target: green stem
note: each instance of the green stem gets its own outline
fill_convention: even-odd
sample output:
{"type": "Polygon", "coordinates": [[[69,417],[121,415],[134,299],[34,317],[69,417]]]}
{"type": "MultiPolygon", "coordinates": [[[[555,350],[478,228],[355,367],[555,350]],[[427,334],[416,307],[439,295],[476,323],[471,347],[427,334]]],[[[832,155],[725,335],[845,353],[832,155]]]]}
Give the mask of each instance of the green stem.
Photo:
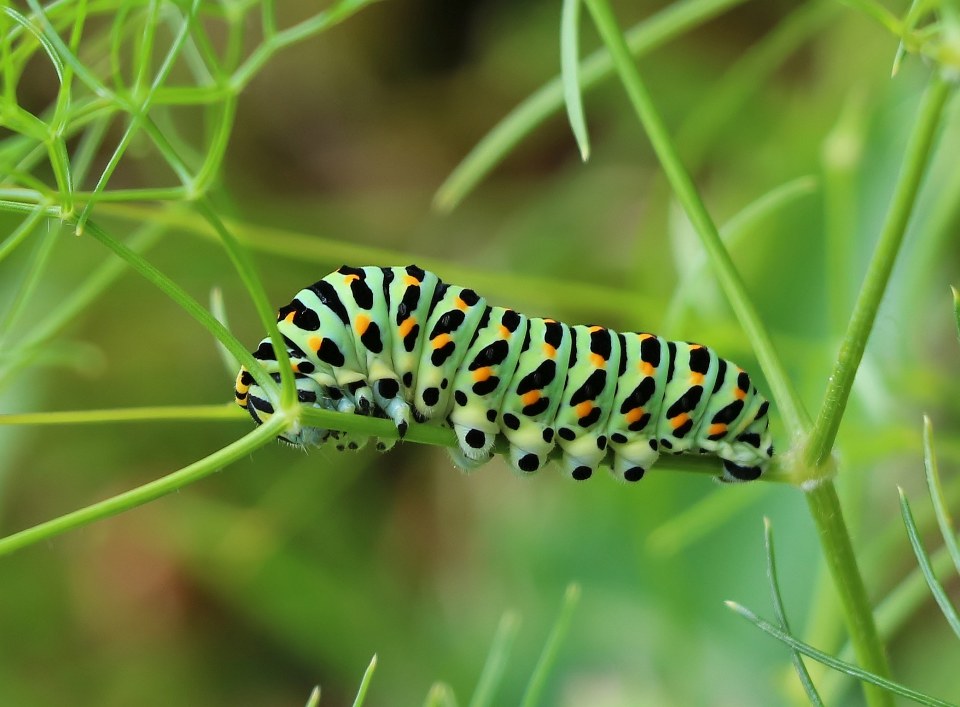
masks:
{"type": "Polygon", "coordinates": [[[274,416],[264,424],[237,441],[196,462],[149,483],[99,502],[0,539],[0,556],[4,556],[24,547],[37,543],[68,531],[123,512],[164,496],[214,473],[237,460],[247,456],[256,449],[274,439],[289,421],[280,416],[274,416]]]}
{"type": "Polygon", "coordinates": [[[605,0],[587,0],[587,4],[599,32],[610,53],[632,105],[645,129],[670,184],[700,238],[717,278],[755,351],[787,430],[794,436],[809,427],[808,416],[772,342],[721,239],[717,228],[709,214],[690,176],[681,162],[676,148],[640,76],[618,24],[605,0]]]}
{"type": "Polygon", "coordinates": [[[178,422],[211,420],[248,421],[243,411],[235,403],[228,403],[205,405],[144,407],[90,410],[0,414],[0,426],[11,425],[58,425],[97,424],[123,422],[166,421],[178,422]]]}
{"type": "MultiPolygon", "coordinates": [[[[629,54],[616,21],[605,0],[586,0],[602,38],[610,50],[632,104],[647,132],[668,179],[702,241],[723,289],[754,346],[788,430],[795,434],[809,428],[808,419],[721,241],[716,228],[684,167],[629,54]]],[[[855,356],[845,358],[847,382],[832,380],[832,386],[842,397],[831,407],[829,398],[825,403],[826,418],[833,426],[833,433],[820,438],[824,454],[812,457],[821,463],[827,456],[858,364],[893,262],[948,90],[939,79],[935,79],[921,112],[922,117],[910,146],[907,164],[875,262],[882,265],[870,267],[869,296],[861,296],[857,311],[870,315],[852,323],[851,329],[859,332],[859,338],[847,337],[852,350],[860,349],[855,356]]],[[[803,486],[816,524],[825,556],[843,605],[851,641],[862,666],[883,676],[889,672],[834,485],[828,480],[803,486]]],[[[891,705],[890,696],[877,688],[864,686],[869,706],[891,705]]],[[[827,473],[820,473],[817,478],[825,480],[827,473]]]]}
{"type": "Polygon", "coordinates": [[[882,231],[856,302],[818,415],[804,452],[803,460],[808,471],[815,478],[823,478],[828,472],[827,459],[832,449],[857,371],[899,251],[929,157],[945,103],[950,94],[950,84],[935,72],[922,101],[918,120],[909,139],[905,159],[882,231]]]}
{"type": "MultiPolygon", "coordinates": [[[[809,509],[816,525],[823,554],[843,607],[848,633],[858,661],[864,669],[884,677],[890,674],[888,662],[878,635],[871,607],[858,566],[835,487],[832,481],[827,479],[807,490],[806,497],[809,509]]],[[[864,683],[863,688],[869,706],[873,707],[893,705],[890,695],[881,689],[864,683]]]]}

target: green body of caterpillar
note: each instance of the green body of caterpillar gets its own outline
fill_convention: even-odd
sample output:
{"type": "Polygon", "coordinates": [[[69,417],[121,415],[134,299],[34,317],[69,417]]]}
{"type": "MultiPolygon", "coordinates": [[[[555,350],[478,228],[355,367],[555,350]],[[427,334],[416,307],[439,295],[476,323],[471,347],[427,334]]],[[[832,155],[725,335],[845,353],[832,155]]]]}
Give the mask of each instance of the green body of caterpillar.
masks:
{"type": "MultiPolygon", "coordinates": [[[[411,420],[445,422],[455,429],[460,449],[451,450],[456,463],[468,469],[489,459],[497,434],[509,441],[511,465],[522,473],[538,471],[558,449],[561,466],[573,479],[587,479],[609,455],[613,474],[628,481],[638,481],[663,452],[713,454],[723,461],[723,480],[742,481],[759,478],[773,453],[767,415],[769,406],[744,371],[700,344],[668,341],[647,333],[620,333],[598,326],[573,326],[490,305],[472,290],[442,283],[436,275],[416,267],[343,267],[302,291],[279,312],[278,321],[295,374],[300,402],[347,413],[378,414],[392,419],[403,437],[411,420]]],[[[247,369],[240,369],[235,397],[259,425],[273,413],[273,407],[247,369]]],[[[357,448],[367,441],[309,426],[284,439],[296,445],[319,444],[334,436],[340,448],[357,448]]],[[[262,340],[254,355],[276,381],[280,378],[270,338],[262,340]]]]}

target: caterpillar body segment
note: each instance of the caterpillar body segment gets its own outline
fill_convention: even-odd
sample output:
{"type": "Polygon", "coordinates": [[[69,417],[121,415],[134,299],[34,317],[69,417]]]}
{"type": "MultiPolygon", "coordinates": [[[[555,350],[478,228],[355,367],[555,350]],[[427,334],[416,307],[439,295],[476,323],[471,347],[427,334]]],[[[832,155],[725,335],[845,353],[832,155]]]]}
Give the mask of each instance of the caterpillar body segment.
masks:
{"type": "MultiPolygon", "coordinates": [[[[745,371],[701,344],[669,341],[649,333],[617,332],[600,326],[570,325],[490,305],[473,290],[443,283],[437,276],[412,265],[392,268],[344,266],[301,291],[278,313],[278,324],[293,368],[300,403],[340,412],[375,415],[392,419],[402,438],[412,420],[451,426],[460,446],[451,452],[459,466],[470,469],[488,460],[498,435],[508,441],[510,464],[521,474],[533,473],[555,457],[566,474],[579,481],[590,477],[605,462],[620,479],[637,482],[662,454],[713,454],[722,460],[722,480],[743,481],[760,477],[773,453],[769,431],[768,406],[745,371]]],[[[236,400],[259,425],[273,414],[272,404],[247,370],[241,369],[236,382],[236,400]]],[[[285,440],[296,445],[319,445],[331,439],[342,449],[358,449],[368,440],[310,426],[287,433],[285,440]]],[[[267,337],[253,355],[279,381],[276,355],[267,337]]],[[[392,446],[392,441],[379,441],[378,448],[392,446]]]]}

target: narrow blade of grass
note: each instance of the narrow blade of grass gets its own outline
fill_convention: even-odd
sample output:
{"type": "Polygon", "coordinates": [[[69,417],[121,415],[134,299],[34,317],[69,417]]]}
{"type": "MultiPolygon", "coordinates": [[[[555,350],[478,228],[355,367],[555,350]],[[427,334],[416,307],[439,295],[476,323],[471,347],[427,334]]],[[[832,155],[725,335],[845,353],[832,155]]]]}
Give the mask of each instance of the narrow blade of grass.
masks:
{"type": "Polygon", "coordinates": [[[321,695],[321,689],[319,685],[316,685],[312,690],[309,696],[305,707],[319,707],[320,703],[321,695]]]}
{"type": "Polygon", "coordinates": [[[723,130],[741,117],[750,98],[768,88],[771,79],[802,46],[812,41],[841,10],[836,0],[814,0],[792,5],[793,9],[759,40],[747,48],[739,58],[724,68],[723,75],[697,99],[696,109],[685,116],[677,129],[677,142],[682,148],[684,156],[693,171],[700,167],[709,151],[724,143],[719,138],[723,130]]]}
{"type": "MultiPolygon", "coordinates": [[[[15,22],[20,25],[38,41],[50,60],[57,75],[59,81],[63,82],[63,63],[54,45],[47,36],[36,28],[33,23],[20,13],[10,6],[5,6],[2,10],[15,22]]],[[[40,19],[45,17],[35,4],[29,3],[40,19]]]]}
{"type": "Polygon", "coordinates": [[[457,707],[457,703],[454,692],[450,686],[445,683],[439,682],[433,684],[430,689],[424,702],[423,707],[457,707]]]}
{"type": "MultiPolygon", "coordinates": [[[[723,225],[721,229],[721,237],[728,250],[735,250],[744,239],[756,231],[758,224],[778,211],[799,200],[816,192],[818,183],[815,177],[805,176],[780,185],[771,190],[748,204],[723,225]]],[[[707,270],[708,261],[700,251],[693,255],[693,262],[683,274],[681,280],[677,285],[667,307],[663,325],[666,330],[675,331],[683,326],[685,316],[693,307],[695,296],[705,277],[709,277],[707,270]]]]}
{"type": "Polygon", "coordinates": [[[768,492],[771,487],[767,484],[740,484],[735,488],[725,489],[723,493],[711,493],[680,511],[648,534],[646,544],[651,552],[666,556],[676,554],[705,536],[752,504],[768,492]]]}
{"type": "Polygon", "coordinates": [[[903,26],[899,19],[886,8],[875,0],[843,0],[844,3],[854,8],[859,10],[876,21],[892,33],[899,36],[903,33],[903,26]]]}
{"type": "MultiPolygon", "coordinates": [[[[209,301],[211,314],[226,330],[230,329],[222,290],[218,286],[211,289],[209,301]]],[[[219,341],[215,341],[218,353],[228,377],[233,378],[239,369],[240,364],[219,341]]]]}
{"type": "MultiPolygon", "coordinates": [[[[540,124],[562,108],[564,101],[564,91],[561,77],[556,76],[523,101],[485,135],[455,168],[435,193],[433,203],[436,210],[445,212],[453,210],[516,146],[540,124]]],[[[680,0],[630,29],[627,40],[631,52],[637,56],[646,54],[685,32],[742,3],[747,0],[680,0]]],[[[610,75],[613,65],[610,54],[604,50],[597,50],[581,62],[579,76],[581,91],[591,87],[610,75]]]]}
{"type": "Polygon", "coordinates": [[[960,291],[951,285],[951,289],[953,297],[954,311],[956,323],[958,338],[960,340],[960,291]]]}
{"type": "Polygon", "coordinates": [[[361,707],[365,701],[366,697],[377,663],[377,655],[374,654],[364,674],[356,697],[353,704],[353,707],[361,707]]]}
{"type": "Polygon", "coordinates": [[[960,574],[960,548],[957,541],[957,535],[946,501],[940,478],[938,464],[933,445],[933,435],[932,424],[929,418],[925,414],[923,437],[925,471],[928,487],[937,521],[946,547],[952,559],[958,574],[960,574]]]}
{"type": "Polygon", "coordinates": [[[902,696],[929,707],[957,707],[954,703],[930,696],[870,672],[850,663],[842,661],[818,650],[786,633],[734,601],[726,601],[726,605],[732,610],[755,625],[759,629],[797,651],[833,669],[880,688],[886,692],[902,696]]]}
{"type": "Polygon", "coordinates": [[[566,589],[563,602],[560,611],[529,682],[521,703],[521,707],[536,707],[539,703],[548,676],[553,667],[561,645],[569,629],[573,613],[579,601],[581,592],[579,584],[571,582],[566,589]]]}
{"type": "MultiPolygon", "coordinates": [[[[776,568],[775,555],[772,533],[772,526],[769,518],[764,517],[764,535],[767,564],[767,572],[775,615],[780,626],[784,632],[790,633],[790,630],[780,591],[776,568]]],[[[792,660],[799,679],[811,704],[817,707],[823,707],[823,703],[799,653],[795,648],[791,648],[792,660]]]]}
{"type": "Polygon", "coordinates": [[[585,162],[589,159],[590,149],[581,93],[579,71],[580,67],[579,56],[579,21],[581,0],[563,0],[562,8],[560,45],[561,51],[561,72],[564,100],[570,124],[581,155],[581,159],[585,162]]]}
{"type": "Polygon", "coordinates": [[[0,263],[21,244],[34,231],[46,214],[44,205],[38,204],[26,217],[0,244],[0,263]]]}
{"type": "Polygon", "coordinates": [[[519,626],[519,616],[514,612],[510,611],[505,613],[500,621],[489,652],[473,695],[469,703],[469,707],[486,707],[495,704],[495,698],[501,682],[519,626]]]}
{"type": "Polygon", "coordinates": [[[917,561],[929,588],[952,630],[960,639],[960,619],[935,574],[932,567],[930,558],[923,545],[907,499],[902,488],[898,488],[900,500],[901,514],[917,561]]]}
{"type": "Polygon", "coordinates": [[[39,237],[39,241],[25,266],[25,271],[19,285],[14,289],[12,298],[6,304],[5,310],[0,315],[0,348],[6,348],[5,344],[20,318],[24,314],[33,295],[42,284],[42,279],[49,264],[52,253],[59,240],[59,229],[52,227],[39,237]]]}
{"type": "MultiPolygon", "coordinates": [[[[920,0],[913,0],[907,13],[905,22],[902,28],[904,32],[912,31],[915,27],[915,23],[919,19],[918,8],[921,4],[920,0]]],[[[896,51],[891,70],[891,77],[895,77],[898,73],[903,59],[907,52],[905,42],[901,38],[896,51]]],[[[945,4],[949,5],[949,1],[945,4]]]]}
{"type": "MultiPolygon", "coordinates": [[[[917,567],[896,584],[878,604],[875,612],[878,631],[882,639],[887,642],[893,639],[901,629],[909,625],[911,620],[929,599],[929,591],[921,570],[917,567]]],[[[827,697],[828,703],[833,704],[840,692],[840,675],[832,672],[829,678],[823,681],[822,690],[827,697]]],[[[940,548],[931,556],[931,565],[936,573],[948,572],[952,564],[951,559],[944,548],[940,548]]],[[[840,652],[839,656],[841,660],[853,660],[853,648],[848,644],[840,652]]]]}

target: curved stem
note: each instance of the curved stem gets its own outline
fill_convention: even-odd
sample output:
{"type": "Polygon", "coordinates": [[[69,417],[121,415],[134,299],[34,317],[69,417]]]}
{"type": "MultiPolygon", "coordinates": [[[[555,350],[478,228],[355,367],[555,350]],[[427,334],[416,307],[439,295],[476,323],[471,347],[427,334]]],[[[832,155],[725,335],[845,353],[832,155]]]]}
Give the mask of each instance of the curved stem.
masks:
{"type": "Polygon", "coordinates": [[[826,474],[824,468],[833,446],[874,321],[893,269],[932,149],[933,141],[942,116],[945,103],[950,94],[950,84],[935,72],[924,96],[917,121],[909,140],[905,159],[882,231],[853,310],[821,407],[802,457],[812,478],[823,478],[826,474]]]}
{"type": "Polygon", "coordinates": [[[217,472],[229,464],[248,455],[254,450],[272,440],[289,422],[278,414],[239,440],[196,462],[144,485],[5,537],[0,538],[0,556],[4,556],[24,547],[37,543],[68,531],[123,512],[161,497],[217,472]]]}

